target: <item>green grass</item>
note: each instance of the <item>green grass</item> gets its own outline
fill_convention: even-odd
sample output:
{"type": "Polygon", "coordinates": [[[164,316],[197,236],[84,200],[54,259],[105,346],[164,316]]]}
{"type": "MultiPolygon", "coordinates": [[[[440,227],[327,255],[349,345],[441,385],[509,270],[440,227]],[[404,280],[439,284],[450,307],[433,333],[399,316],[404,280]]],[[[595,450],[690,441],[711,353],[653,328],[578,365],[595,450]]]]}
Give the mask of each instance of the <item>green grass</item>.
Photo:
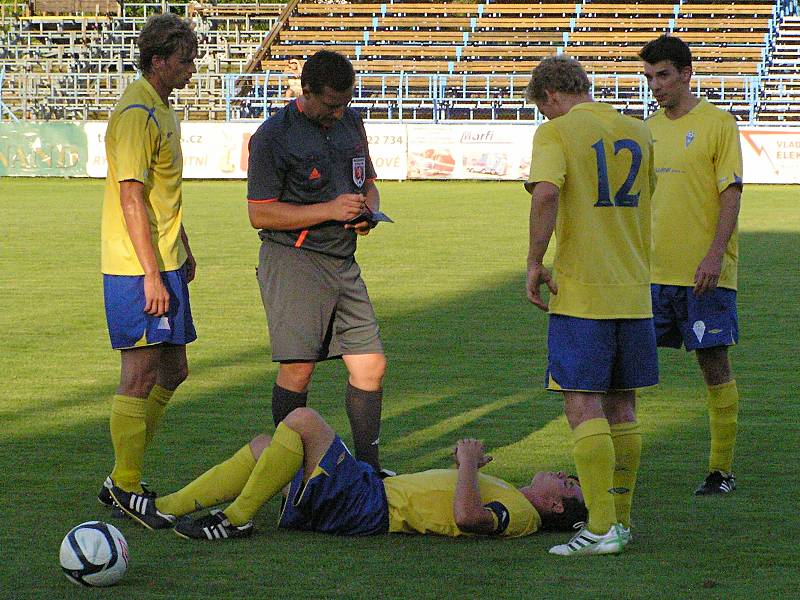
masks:
{"type": "MultiPolygon", "coordinates": [[[[277,502],[270,502],[258,515],[252,540],[215,544],[189,543],[168,532],[147,532],[126,521],[119,524],[130,545],[131,568],[120,586],[101,593],[107,598],[523,598],[760,598],[793,597],[800,583],[797,566],[798,437],[800,376],[796,356],[800,216],[796,187],[746,187],[741,220],[740,312],[741,344],[731,352],[742,398],[736,464],[739,488],[731,497],[696,499],[690,493],[705,473],[708,443],[704,392],[693,356],[674,351],[661,353],[662,384],[641,394],[639,412],[646,439],[635,504],[635,540],[622,556],[565,561],[546,552],[566,534],[542,534],[519,540],[453,539],[398,535],[353,539],[275,530],[277,502]]],[[[448,465],[448,453],[459,434],[481,438],[496,459],[486,470],[522,486],[536,469],[572,468],[571,447],[559,397],[542,391],[547,318],[525,301],[524,288],[528,200],[519,183],[382,182],[383,207],[395,220],[360,242],[359,259],[380,319],[389,365],[385,386],[382,440],[383,464],[402,472],[448,465]]],[[[83,593],[61,576],[56,554],[62,537],[77,522],[108,517],[93,497],[113,462],[108,430],[109,400],[118,380],[118,356],[107,345],[99,268],[99,227],[102,181],[0,179],[0,370],[0,598],[74,598],[83,593]]],[[[232,453],[257,432],[271,429],[270,396],[276,369],[270,361],[265,320],[254,274],[259,242],[247,220],[244,182],[186,183],[186,223],[199,266],[191,297],[200,339],[189,347],[191,375],[175,398],[146,460],[146,477],[158,491],[169,492],[232,453]]],[[[319,366],[309,401],[350,441],[343,405],[344,369],[339,362],[319,366]]]]}

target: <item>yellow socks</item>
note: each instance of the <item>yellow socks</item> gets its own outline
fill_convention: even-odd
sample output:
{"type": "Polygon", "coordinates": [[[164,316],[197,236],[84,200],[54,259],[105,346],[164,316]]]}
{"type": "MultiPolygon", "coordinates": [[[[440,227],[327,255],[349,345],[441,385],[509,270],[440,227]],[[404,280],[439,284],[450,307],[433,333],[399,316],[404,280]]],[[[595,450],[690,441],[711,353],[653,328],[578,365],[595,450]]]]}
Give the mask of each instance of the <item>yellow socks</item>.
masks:
{"type": "Polygon", "coordinates": [[[610,425],[611,436],[615,455],[615,466],[613,482],[614,488],[614,501],[617,520],[626,528],[630,527],[632,502],[641,455],[642,441],[639,424],[634,421],[610,425]]]}
{"type": "Polygon", "coordinates": [[[152,389],[145,404],[145,410],[146,436],[145,445],[148,446],[153,437],[166,407],[166,406],[174,394],[174,390],[169,390],[156,384],[152,389]]]}
{"type": "Polygon", "coordinates": [[[114,484],[124,491],[142,493],[141,478],[142,465],[146,440],[146,425],[145,421],[146,411],[146,399],[120,395],[114,395],[113,400],[110,421],[110,429],[115,458],[115,465],[111,475],[114,484]]]}
{"type": "Polygon", "coordinates": [[[156,499],[156,508],[163,513],[180,516],[208,507],[232,500],[240,494],[252,472],[256,462],[248,443],[225,461],[211,468],[177,492],[156,499]]]}
{"type": "Polygon", "coordinates": [[[270,498],[280,491],[285,485],[291,481],[303,463],[303,445],[299,434],[281,422],[278,426],[270,444],[262,453],[242,491],[234,502],[224,509],[224,513],[232,525],[240,526],[250,521],[260,507],[270,498]]]}
{"type": "Polygon", "coordinates": [[[720,471],[731,474],[735,442],[736,441],[739,397],[736,381],[732,381],[726,383],[708,387],[708,401],[711,442],[709,461],[709,472],[720,471]]]}
{"type": "Polygon", "coordinates": [[[611,491],[613,485],[615,458],[613,445],[607,420],[603,418],[594,418],[586,421],[577,426],[573,431],[574,444],[573,455],[585,502],[589,512],[588,529],[595,534],[605,534],[616,521],[615,504],[611,491]]]}

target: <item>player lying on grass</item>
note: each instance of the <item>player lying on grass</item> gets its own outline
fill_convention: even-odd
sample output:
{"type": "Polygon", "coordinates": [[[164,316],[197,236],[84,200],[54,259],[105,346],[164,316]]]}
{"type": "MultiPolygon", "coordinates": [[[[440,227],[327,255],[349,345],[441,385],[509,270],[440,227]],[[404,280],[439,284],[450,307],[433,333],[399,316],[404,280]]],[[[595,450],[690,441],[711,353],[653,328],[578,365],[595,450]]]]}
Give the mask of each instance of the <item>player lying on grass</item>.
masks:
{"type": "Polygon", "coordinates": [[[111,492],[118,505],[135,520],[149,529],[173,527],[181,537],[210,540],[251,536],[253,529],[252,517],[265,502],[289,485],[279,521],[279,527],[343,535],[364,535],[390,532],[429,533],[451,536],[474,534],[513,537],[528,535],[542,529],[572,529],[576,522],[585,520],[587,512],[577,480],[561,472],[537,472],[529,485],[518,489],[503,480],[477,472],[492,459],[484,453],[483,443],[473,439],[461,439],[454,450],[457,469],[439,469],[381,479],[371,466],[354,458],[333,430],[314,409],[297,408],[279,424],[273,436],[259,435],[227,460],[215,466],[177,492],[156,499],[114,487],[111,492]],[[195,519],[176,517],[231,501],[226,508],[195,519]]]}

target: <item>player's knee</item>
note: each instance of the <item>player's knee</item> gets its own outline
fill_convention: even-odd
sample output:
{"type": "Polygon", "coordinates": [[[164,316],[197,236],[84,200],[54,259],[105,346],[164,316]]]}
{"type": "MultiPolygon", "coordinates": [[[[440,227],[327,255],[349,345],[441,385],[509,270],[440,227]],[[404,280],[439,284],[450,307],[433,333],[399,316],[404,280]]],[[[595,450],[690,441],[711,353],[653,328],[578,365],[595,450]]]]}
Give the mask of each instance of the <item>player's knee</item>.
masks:
{"type": "Polygon", "coordinates": [[[260,434],[251,440],[250,444],[249,444],[254,460],[258,460],[264,450],[268,447],[271,442],[271,436],[264,434],[260,434]]]}
{"type": "Polygon", "coordinates": [[[381,354],[376,356],[375,360],[375,364],[373,368],[374,377],[381,383],[386,372],[387,366],[387,361],[385,355],[381,354]]]}
{"type": "Polygon", "coordinates": [[[727,347],[716,347],[718,348],[699,349],[697,352],[697,359],[705,380],[708,385],[718,385],[729,382],[732,377],[730,365],[727,352],[727,347]]]}
{"type": "Polygon", "coordinates": [[[167,388],[171,389],[175,389],[188,378],[189,371],[188,366],[185,362],[172,370],[162,375],[162,380],[167,388]]]}
{"type": "Polygon", "coordinates": [[[611,391],[603,397],[602,402],[603,411],[610,424],[630,422],[636,421],[636,396],[635,391],[629,390],[624,391],[611,391]]]}
{"type": "Polygon", "coordinates": [[[320,423],[324,423],[322,417],[313,409],[306,407],[300,407],[295,409],[284,418],[283,423],[293,430],[301,434],[305,431],[318,427],[320,423]]]}
{"type": "Polygon", "coordinates": [[[283,363],[280,367],[278,382],[281,387],[295,391],[299,391],[307,389],[312,377],[315,365],[312,363],[283,363]]]}
{"type": "Polygon", "coordinates": [[[352,385],[360,389],[367,390],[380,390],[382,387],[382,382],[386,372],[387,366],[387,362],[384,354],[377,354],[370,357],[369,360],[359,362],[356,367],[350,369],[350,381],[352,385]]]}
{"type": "Polygon", "coordinates": [[[134,371],[122,371],[118,393],[129,396],[138,397],[147,397],[157,381],[157,372],[149,370],[138,370],[134,371]]]}

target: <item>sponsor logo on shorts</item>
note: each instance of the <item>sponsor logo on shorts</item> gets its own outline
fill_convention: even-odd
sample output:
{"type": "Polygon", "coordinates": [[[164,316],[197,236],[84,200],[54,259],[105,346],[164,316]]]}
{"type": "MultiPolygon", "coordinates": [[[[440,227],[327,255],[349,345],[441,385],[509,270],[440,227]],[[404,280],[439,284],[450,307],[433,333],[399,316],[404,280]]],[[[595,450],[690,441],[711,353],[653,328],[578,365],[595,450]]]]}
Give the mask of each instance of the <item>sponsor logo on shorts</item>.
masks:
{"type": "Polygon", "coordinates": [[[695,321],[692,327],[693,332],[697,338],[699,343],[701,343],[706,329],[705,323],[702,321],[695,321]]]}
{"type": "Polygon", "coordinates": [[[168,318],[166,316],[162,316],[159,321],[157,328],[159,330],[171,330],[171,329],[168,318]]]}

